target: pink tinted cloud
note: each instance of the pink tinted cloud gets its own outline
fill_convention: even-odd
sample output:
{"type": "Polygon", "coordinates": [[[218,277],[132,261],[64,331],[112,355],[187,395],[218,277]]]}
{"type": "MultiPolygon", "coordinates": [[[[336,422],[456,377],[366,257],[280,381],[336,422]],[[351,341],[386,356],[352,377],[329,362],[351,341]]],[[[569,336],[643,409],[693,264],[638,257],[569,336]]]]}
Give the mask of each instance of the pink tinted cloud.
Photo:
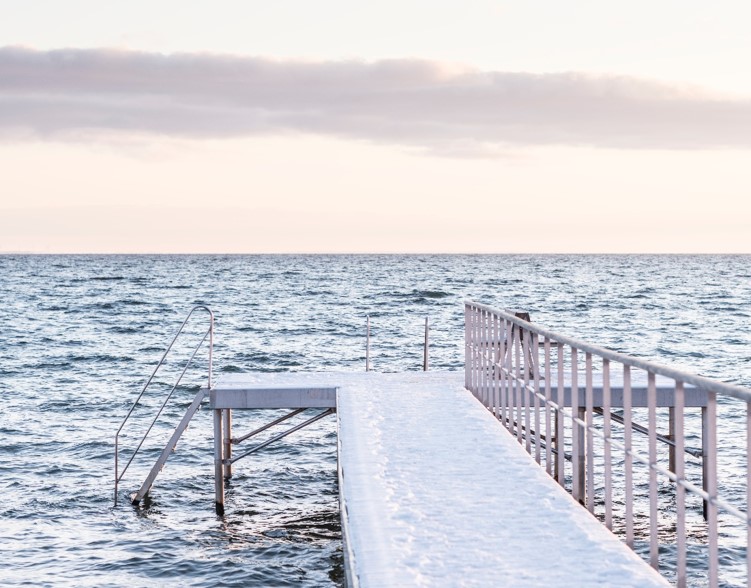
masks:
{"type": "Polygon", "coordinates": [[[751,100],[714,97],[706,93],[635,78],[574,73],[531,74],[450,68],[441,63],[415,60],[312,62],[204,54],[156,54],[103,49],[39,51],[12,47],[0,48],[0,135],[7,137],[34,136],[62,138],[91,130],[101,134],[132,132],[195,138],[215,138],[298,132],[390,143],[456,156],[487,155],[488,150],[537,145],[570,145],[625,148],[697,149],[751,146],[751,100]]]}

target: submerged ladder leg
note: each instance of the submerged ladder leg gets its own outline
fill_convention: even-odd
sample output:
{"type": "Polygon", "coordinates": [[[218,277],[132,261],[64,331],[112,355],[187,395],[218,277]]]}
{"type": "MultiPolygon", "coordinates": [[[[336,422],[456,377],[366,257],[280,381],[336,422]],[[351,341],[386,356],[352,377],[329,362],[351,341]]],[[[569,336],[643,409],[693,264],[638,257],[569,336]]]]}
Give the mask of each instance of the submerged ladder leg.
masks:
{"type": "Polygon", "coordinates": [[[137,505],[149,491],[154,481],[159,473],[163,468],[168,458],[174,451],[178,441],[183,433],[187,428],[190,421],[199,408],[205,396],[205,391],[201,390],[196,395],[188,409],[175,429],[167,444],[162,451],[158,459],[144,482],[138,492],[131,497],[132,503],[137,505]]]}
{"type": "Polygon", "coordinates": [[[215,500],[216,512],[219,516],[224,514],[224,471],[223,456],[224,440],[222,431],[223,429],[223,413],[222,409],[214,409],[214,448],[215,482],[215,500]]]}

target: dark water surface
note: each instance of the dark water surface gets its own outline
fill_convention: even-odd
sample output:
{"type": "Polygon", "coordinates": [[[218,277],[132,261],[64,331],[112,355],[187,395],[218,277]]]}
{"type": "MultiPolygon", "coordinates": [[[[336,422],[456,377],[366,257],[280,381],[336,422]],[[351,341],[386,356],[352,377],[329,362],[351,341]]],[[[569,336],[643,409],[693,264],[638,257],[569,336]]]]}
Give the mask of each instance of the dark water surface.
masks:
{"type": "MultiPolygon", "coordinates": [[[[136,490],[175,424],[206,377],[205,355],[191,371],[121,486],[118,506],[113,507],[113,435],[174,331],[193,304],[208,304],[216,313],[215,373],[257,370],[364,370],[365,316],[371,314],[373,366],[378,372],[421,369],[424,316],[431,317],[431,369],[463,368],[463,299],[471,298],[497,307],[530,310],[533,320],[561,333],[737,384],[751,387],[751,256],[0,256],[0,523],[0,585],[137,586],[321,586],[342,584],[342,563],[336,478],[336,437],[333,420],[325,420],[240,463],[228,492],[225,518],[213,513],[212,425],[208,411],[199,412],[156,483],[150,501],[136,509],[126,496],[136,490]]],[[[730,425],[726,435],[721,427],[721,485],[735,483],[745,441],[732,433],[737,408],[721,406],[720,414],[730,425]]],[[[171,360],[123,438],[127,457],[181,365],[171,360]]],[[[240,434],[269,419],[269,415],[237,411],[234,430],[240,434]]],[[[746,554],[732,543],[723,551],[724,565],[735,571],[746,554]]],[[[724,582],[735,585],[741,571],[725,573],[724,582]]],[[[190,346],[178,345],[175,358],[186,358],[190,346]]],[[[190,330],[194,335],[203,327],[201,316],[190,330]]]]}

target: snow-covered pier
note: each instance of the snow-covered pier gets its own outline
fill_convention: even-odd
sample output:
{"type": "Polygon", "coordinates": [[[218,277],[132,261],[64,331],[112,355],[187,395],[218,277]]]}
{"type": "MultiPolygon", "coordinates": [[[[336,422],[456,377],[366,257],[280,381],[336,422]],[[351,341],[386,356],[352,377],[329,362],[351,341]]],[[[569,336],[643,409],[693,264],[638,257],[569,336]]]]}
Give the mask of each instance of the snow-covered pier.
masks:
{"type": "Polygon", "coordinates": [[[212,381],[213,314],[207,309],[209,326],[145,435],[122,470],[118,466],[118,436],[171,349],[173,341],[115,435],[115,491],[124,474],[204,341],[209,340],[209,376],[207,386],[198,392],[138,492],[131,497],[135,504],[145,497],[197,409],[209,396],[214,428],[214,467],[216,511],[223,515],[225,487],[236,462],[322,418],[336,415],[338,442],[338,473],[346,575],[350,586],[489,585],[657,586],[667,583],[658,573],[669,551],[677,587],[686,586],[690,572],[703,574],[711,587],[720,585],[719,512],[724,526],[746,536],[746,553],[751,535],[751,467],[744,463],[746,501],[718,486],[717,460],[718,396],[727,405],[738,401],[746,418],[746,456],[751,453],[751,391],[594,346],[532,324],[527,313],[510,313],[468,301],[465,305],[465,369],[461,372],[410,372],[230,373],[212,381]],[[697,535],[707,566],[689,570],[688,548],[687,512],[696,502],[687,502],[689,493],[702,504],[706,527],[697,535]],[[241,436],[232,435],[232,410],[291,409],[287,414],[241,436]],[[303,421],[247,449],[240,444],[300,415],[303,421]],[[639,542],[649,550],[649,565],[632,551],[639,542]],[[665,550],[665,517],[672,520],[665,550]],[[658,451],[658,443],[669,447],[667,455],[658,451]],[[625,541],[610,532],[618,526],[625,541]],[[697,440],[697,422],[701,447],[688,446],[697,440]],[[660,497],[667,491],[673,506],[660,497]]]}
{"type": "MultiPolygon", "coordinates": [[[[604,527],[556,483],[463,385],[464,372],[415,372],[391,374],[368,372],[364,373],[264,373],[228,374],[218,380],[210,393],[216,423],[227,423],[222,413],[232,408],[276,408],[317,407],[323,411],[336,408],[341,511],[347,579],[350,586],[505,585],[543,586],[571,584],[575,577],[577,586],[664,586],[666,581],[604,527]]],[[[221,484],[225,455],[216,453],[217,481],[221,484]]],[[[220,429],[215,436],[222,438],[228,435],[220,429]]]]}

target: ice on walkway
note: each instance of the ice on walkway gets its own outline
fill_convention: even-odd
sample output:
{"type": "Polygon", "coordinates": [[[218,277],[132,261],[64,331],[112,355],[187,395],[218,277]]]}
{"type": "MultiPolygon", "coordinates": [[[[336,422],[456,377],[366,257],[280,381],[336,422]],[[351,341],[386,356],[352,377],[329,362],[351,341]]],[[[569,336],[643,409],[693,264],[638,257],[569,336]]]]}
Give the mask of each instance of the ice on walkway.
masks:
{"type": "Polygon", "coordinates": [[[371,377],[342,378],[337,395],[343,516],[351,570],[361,586],[664,586],[668,583],[614,536],[554,482],[479,402],[463,388],[463,374],[429,372],[405,374],[367,374],[371,377]]]}
{"type": "Polygon", "coordinates": [[[340,497],[348,576],[361,587],[434,586],[502,586],[539,587],[668,586],[667,582],[578,504],[544,472],[494,417],[463,386],[463,372],[431,372],[397,373],[278,373],[224,374],[216,385],[216,394],[236,394],[245,389],[249,396],[242,406],[270,406],[269,397],[280,398],[284,407],[288,396],[270,394],[275,389],[312,389],[316,402],[321,388],[336,388],[340,481],[340,497]]]}

